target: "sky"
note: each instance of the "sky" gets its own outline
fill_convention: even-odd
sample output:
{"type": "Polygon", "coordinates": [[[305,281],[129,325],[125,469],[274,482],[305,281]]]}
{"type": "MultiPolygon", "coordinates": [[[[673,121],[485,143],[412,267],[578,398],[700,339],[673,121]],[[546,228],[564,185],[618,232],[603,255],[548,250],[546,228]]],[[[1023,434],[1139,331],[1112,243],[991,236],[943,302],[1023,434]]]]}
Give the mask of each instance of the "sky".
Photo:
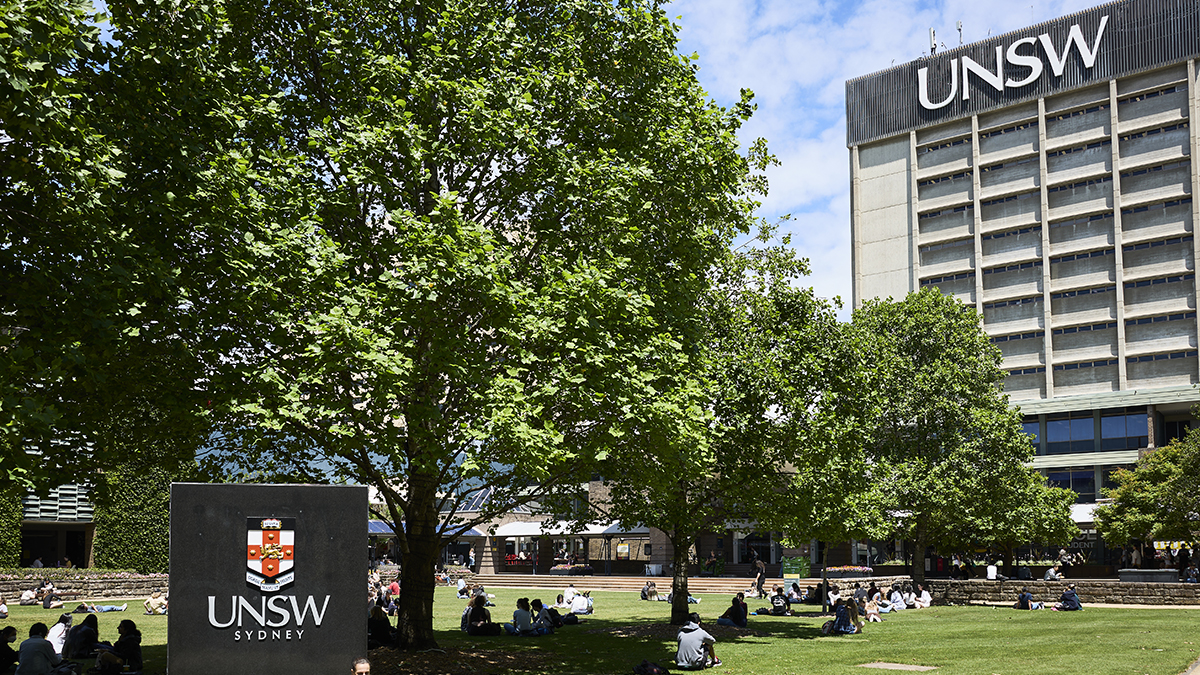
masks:
{"type": "Polygon", "coordinates": [[[851,303],[849,163],[845,123],[845,80],[916,59],[928,52],[930,27],[947,48],[960,44],[956,21],[963,22],[962,39],[966,44],[1102,4],[1100,0],[1026,0],[1017,2],[965,0],[897,0],[833,1],[805,0],[675,0],[665,9],[680,27],[680,53],[699,53],[699,81],[718,104],[728,106],[738,101],[741,87],[753,90],[759,110],[742,130],[743,143],[764,137],[782,165],[767,172],[772,187],[758,214],[772,221],[788,213],[793,219],[783,227],[802,256],[810,259],[813,274],[808,281],[822,298],[840,297],[845,305],[839,316],[847,320],[851,303]]]}

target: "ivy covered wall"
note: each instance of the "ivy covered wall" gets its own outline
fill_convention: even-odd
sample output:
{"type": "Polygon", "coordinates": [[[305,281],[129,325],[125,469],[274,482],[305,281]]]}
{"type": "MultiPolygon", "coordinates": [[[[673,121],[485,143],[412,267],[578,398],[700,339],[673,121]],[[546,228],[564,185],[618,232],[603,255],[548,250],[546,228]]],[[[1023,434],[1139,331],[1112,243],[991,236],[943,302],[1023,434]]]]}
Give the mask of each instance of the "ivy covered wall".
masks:
{"type": "Polygon", "coordinates": [[[21,498],[22,492],[15,487],[10,486],[0,489],[0,568],[14,568],[18,566],[21,552],[21,523],[23,515],[21,498]]]}
{"type": "Polygon", "coordinates": [[[95,567],[114,569],[132,569],[142,573],[166,573],[169,566],[170,486],[173,477],[165,470],[127,466],[105,472],[97,487],[94,517],[95,535],[93,544],[95,567]]]}

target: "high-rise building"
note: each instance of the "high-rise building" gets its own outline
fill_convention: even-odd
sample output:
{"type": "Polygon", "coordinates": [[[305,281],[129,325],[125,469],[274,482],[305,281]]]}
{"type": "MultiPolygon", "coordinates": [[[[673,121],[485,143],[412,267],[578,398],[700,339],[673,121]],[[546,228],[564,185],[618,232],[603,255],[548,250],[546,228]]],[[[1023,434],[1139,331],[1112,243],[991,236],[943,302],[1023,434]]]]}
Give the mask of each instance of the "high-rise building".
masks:
{"type": "Polygon", "coordinates": [[[1193,0],[1123,0],[965,46],[932,52],[929,56],[847,82],[847,122],[852,181],[853,292],[855,307],[873,297],[899,297],[929,285],[978,308],[985,330],[1003,354],[1010,400],[1020,407],[1037,449],[1035,464],[1054,483],[1078,492],[1077,520],[1085,524],[1112,468],[1131,465],[1142,452],[1181,435],[1194,423],[1189,409],[1200,401],[1198,343],[1195,222],[1199,221],[1198,129],[1189,122],[1198,113],[1198,57],[1200,53],[1200,4],[1193,0]]]}

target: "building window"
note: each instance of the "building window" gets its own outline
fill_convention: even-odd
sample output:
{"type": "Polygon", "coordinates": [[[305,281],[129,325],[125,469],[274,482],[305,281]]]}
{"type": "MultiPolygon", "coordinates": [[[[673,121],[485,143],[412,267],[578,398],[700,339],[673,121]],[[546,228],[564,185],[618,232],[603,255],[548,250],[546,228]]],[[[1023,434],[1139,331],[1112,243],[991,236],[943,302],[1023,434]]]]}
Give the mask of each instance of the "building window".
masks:
{"type": "Polygon", "coordinates": [[[1131,450],[1147,447],[1147,416],[1145,412],[1129,414],[1116,414],[1104,413],[1101,419],[1101,450],[1106,451],[1131,450]]]}
{"type": "Polygon", "coordinates": [[[1079,468],[1054,469],[1047,472],[1047,482],[1052,487],[1070,489],[1077,494],[1076,503],[1095,502],[1096,498],[1095,473],[1093,467],[1077,467],[1079,468]]]}
{"type": "Polygon", "coordinates": [[[1039,446],[1040,430],[1040,426],[1037,420],[1027,421],[1023,423],[1023,429],[1024,433],[1030,436],[1030,443],[1036,450],[1039,446]]]}
{"type": "Polygon", "coordinates": [[[1046,434],[1047,438],[1046,454],[1062,454],[1092,452],[1095,448],[1095,432],[1093,415],[1089,412],[1082,412],[1057,415],[1047,420],[1046,434]]]}

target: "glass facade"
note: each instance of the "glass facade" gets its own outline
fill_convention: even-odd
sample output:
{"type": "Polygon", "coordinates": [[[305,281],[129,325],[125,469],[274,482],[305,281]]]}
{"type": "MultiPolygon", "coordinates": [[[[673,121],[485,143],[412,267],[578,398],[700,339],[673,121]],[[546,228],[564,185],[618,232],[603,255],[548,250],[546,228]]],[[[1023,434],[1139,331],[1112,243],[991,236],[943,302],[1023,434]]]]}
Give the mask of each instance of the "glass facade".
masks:
{"type": "Polygon", "coordinates": [[[1095,450],[1095,426],[1094,417],[1090,411],[1049,416],[1046,423],[1046,454],[1067,454],[1091,452],[1095,450]]]}
{"type": "Polygon", "coordinates": [[[1148,437],[1147,414],[1143,412],[1129,414],[1121,412],[1114,413],[1106,412],[1101,416],[1101,451],[1134,450],[1148,446],[1148,437]]]}
{"type": "Polygon", "coordinates": [[[1095,502],[1097,497],[1095,475],[1095,467],[1075,467],[1062,469],[1052,469],[1047,472],[1047,482],[1052,487],[1071,489],[1077,493],[1076,503],[1095,502]]]}

